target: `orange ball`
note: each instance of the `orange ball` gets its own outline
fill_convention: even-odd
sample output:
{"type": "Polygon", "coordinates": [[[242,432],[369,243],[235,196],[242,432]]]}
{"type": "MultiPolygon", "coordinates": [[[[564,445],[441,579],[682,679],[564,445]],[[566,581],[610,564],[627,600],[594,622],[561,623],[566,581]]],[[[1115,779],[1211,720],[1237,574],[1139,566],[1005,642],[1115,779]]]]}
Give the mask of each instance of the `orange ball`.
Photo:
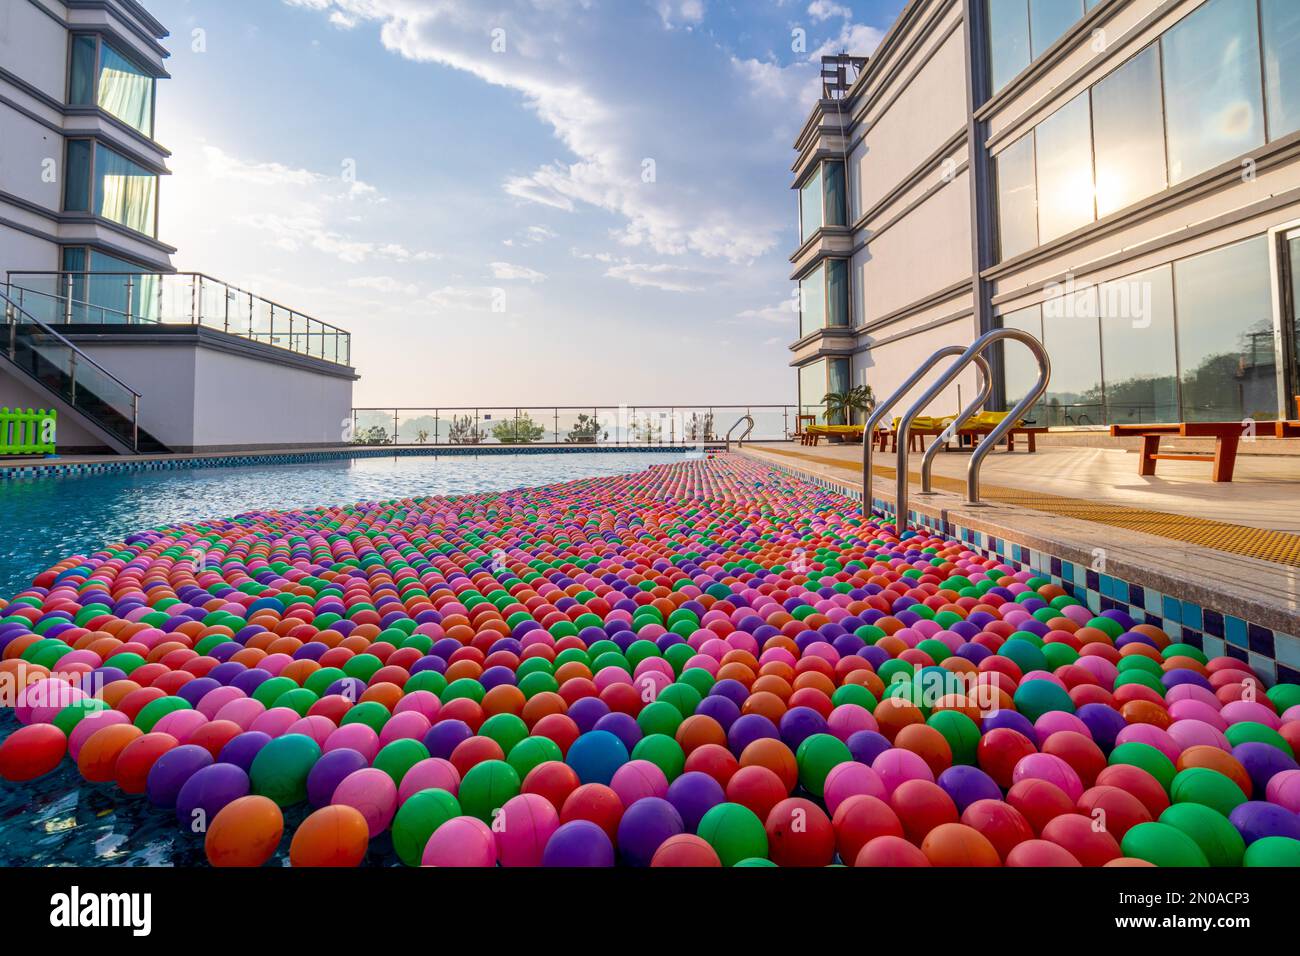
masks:
{"type": "Polygon", "coordinates": [[[170,734],[159,732],[151,732],[135,738],[122,749],[115,763],[114,770],[115,779],[123,791],[130,794],[144,794],[146,787],[147,777],[155,762],[164,754],[179,745],[177,739],[170,734]]]}
{"type": "Polygon", "coordinates": [[[879,727],[879,732],[887,738],[893,744],[900,731],[906,726],[926,723],[920,709],[913,704],[898,697],[885,697],[877,706],[873,713],[879,727]]]}
{"type": "Polygon", "coordinates": [[[719,723],[713,718],[706,715],[697,714],[686,718],[678,727],[675,736],[684,753],[688,756],[699,747],[712,744],[725,747],[727,743],[727,735],[719,723]]]}
{"type": "Polygon", "coordinates": [[[775,773],[780,780],[788,795],[798,783],[798,765],[795,755],[782,741],[772,738],[761,738],[753,741],[745,747],[740,756],[740,767],[761,766],[775,773]]]}
{"type": "Polygon", "coordinates": [[[264,796],[251,795],[238,798],[222,808],[211,822],[205,840],[205,853],[210,864],[215,867],[259,867],[268,861],[276,852],[283,834],[284,825],[282,812],[275,802],[264,796]]]}
{"type": "Polygon", "coordinates": [[[132,724],[113,724],[95,731],[82,745],[77,758],[78,769],[84,778],[91,782],[108,782],[114,780],[116,763],[123,750],[134,740],[143,735],[143,731],[132,724]]]}
{"type": "Polygon", "coordinates": [[[894,741],[895,747],[911,751],[921,757],[929,767],[936,778],[952,765],[952,750],[946,738],[935,728],[923,723],[904,726],[897,734],[894,741]]]}
{"type": "Polygon", "coordinates": [[[305,819],[295,832],[290,845],[290,861],[294,867],[356,867],[364,860],[369,844],[369,829],[365,818],[359,810],[349,805],[332,805],[320,808],[305,819]]]}
{"type": "Polygon", "coordinates": [[[1186,749],[1180,753],[1175,765],[1178,771],[1190,768],[1203,768],[1213,770],[1222,774],[1232,780],[1248,798],[1252,795],[1253,785],[1251,779],[1244,767],[1233,755],[1213,745],[1196,745],[1186,749]]]}
{"type": "Polygon", "coordinates": [[[774,723],[778,725],[787,708],[783,700],[775,694],[770,692],[758,692],[751,694],[742,707],[742,714],[758,713],[766,717],[774,723]]]}
{"type": "Polygon", "coordinates": [[[944,823],[929,831],[921,843],[921,849],[933,867],[1000,867],[1002,862],[993,844],[975,828],[959,823],[944,823]]]}

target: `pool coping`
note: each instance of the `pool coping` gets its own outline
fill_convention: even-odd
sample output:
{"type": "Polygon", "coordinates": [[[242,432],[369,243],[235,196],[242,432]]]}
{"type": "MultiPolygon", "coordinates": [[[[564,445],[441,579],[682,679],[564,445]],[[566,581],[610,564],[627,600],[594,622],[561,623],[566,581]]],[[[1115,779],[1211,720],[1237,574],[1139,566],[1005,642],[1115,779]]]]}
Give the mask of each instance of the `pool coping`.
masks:
{"type": "MultiPolygon", "coordinates": [[[[1248,663],[1269,680],[1300,683],[1300,592],[1300,571],[1257,559],[1224,554],[1196,545],[1172,542],[1148,534],[1050,515],[1019,506],[996,503],[970,507],[957,495],[938,493],[928,497],[912,496],[908,518],[984,553],[1041,573],[1096,611],[1121,609],[1138,620],[1162,628],[1173,640],[1185,640],[1214,656],[1227,655],[1248,663]],[[1224,565],[1225,558],[1249,570],[1285,583],[1289,600],[1257,588],[1252,595],[1232,590],[1210,575],[1211,568],[1224,565]],[[1177,569],[1170,556],[1206,568],[1202,578],[1189,578],[1187,568],[1177,569]]],[[[861,498],[861,484],[763,453],[762,448],[740,448],[738,454],[847,497],[856,504],[861,498]]],[[[892,514],[893,484],[873,475],[873,507],[892,514]]]]}

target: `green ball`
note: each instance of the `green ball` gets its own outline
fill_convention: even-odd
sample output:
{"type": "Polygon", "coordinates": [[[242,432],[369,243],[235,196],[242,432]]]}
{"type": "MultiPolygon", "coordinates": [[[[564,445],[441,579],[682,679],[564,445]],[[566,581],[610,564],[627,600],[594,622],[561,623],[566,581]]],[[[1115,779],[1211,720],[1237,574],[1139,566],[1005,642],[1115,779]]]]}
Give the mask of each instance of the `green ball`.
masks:
{"type": "Polygon", "coordinates": [[[1189,657],[1203,664],[1208,663],[1208,657],[1201,649],[1185,643],[1171,643],[1162,650],[1162,658],[1166,660],[1173,657],[1189,657]]]}
{"type": "Polygon", "coordinates": [[[287,734],[273,739],[263,746],[254,759],[249,771],[252,792],[270,798],[283,808],[306,800],[306,786],[308,774],[321,755],[321,748],[312,738],[302,734],[287,734]]]}
{"type": "Polygon", "coordinates": [[[548,738],[537,736],[527,738],[515,744],[507,753],[507,762],[515,769],[521,780],[525,779],[530,771],[540,764],[548,762],[563,762],[564,756],[558,744],[548,738]]]}
{"type": "Polygon", "coordinates": [[[364,723],[377,733],[381,732],[391,715],[387,708],[377,701],[371,700],[356,704],[345,713],[340,723],[341,726],[356,723],[364,723]]]}
{"type": "Polygon", "coordinates": [[[1256,840],[1245,850],[1244,865],[1248,867],[1284,867],[1293,868],[1300,867],[1300,840],[1281,836],[1269,836],[1256,840]]]}
{"type": "Polygon", "coordinates": [[[1210,865],[1216,867],[1236,867],[1241,865],[1246,846],[1241,834],[1225,817],[1214,809],[1199,803],[1184,802],[1173,804],[1160,815],[1159,822],[1175,827],[1193,839],[1201,849],[1210,865]]]}
{"type": "Polygon", "coordinates": [[[551,673],[538,670],[525,676],[518,681],[518,688],[528,700],[541,693],[558,691],[559,684],[551,673]]]}
{"type": "Polygon", "coordinates": [[[313,672],[304,682],[303,686],[320,696],[325,695],[326,690],[336,681],[347,676],[339,667],[325,667],[313,672]]]}
{"type": "MultiPolygon", "coordinates": [[[[447,681],[441,673],[427,669],[411,676],[404,686],[404,694],[409,694],[415,691],[428,691],[439,697],[447,686],[447,681]]],[[[309,678],[308,684],[312,683],[309,678]]]]}
{"type": "Polygon", "coordinates": [[[190,704],[183,698],[171,696],[166,696],[150,702],[138,712],[134,722],[135,726],[147,733],[151,732],[155,724],[166,714],[181,710],[192,709],[190,704]]]}
{"type": "Polygon", "coordinates": [[[102,712],[112,708],[104,701],[98,698],[88,697],[77,701],[60,710],[53,720],[53,724],[64,732],[65,736],[70,734],[77,725],[90,714],[102,712]]]}
{"type": "Polygon", "coordinates": [[[778,868],[777,864],[768,859],[763,858],[751,857],[740,861],[735,864],[735,867],[765,867],[778,868]]]}
{"type": "Polygon", "coordinates": [[[510,764],[502,760],[489,760],[478,763],[467,771],[459,786],[458,797],[464,814],[475,817],[490,825],[494,822],[494,814],[501,809],[505,803],[520,792],[521,784],[519,775],[510,764]]]}
{"type": "Polygon", "coordinates": [[[1112,618],[1103,616],[1097,616],[1088,621],[1086,626],[1100,630],[1107,634],[1113,640],[1117,639],[1123,634],[1124,630],[1120,623],[1112,618]]]}
{"type": "Polygon", "coordinates": [[[411,795],[399,808],[392,822],[392,842],[397,855],[405,865],[413,867],[421,865],[424,849],[430,837],[437,828],[452,818],[462,815],[461,807],[455,796],[446,791],[439,789],[426,789],[411,795]]]}
{"type": "Polygon", "coordinates": [[[950,657],[953,653],[945,643],[935,638],[929,638],[919,642],[916,646],[916,649],[926,654],[937,664],[950,657]]]}
{"type": "Polygon", "coordinates": [[[1059,711],[1074,713],[1075,706],[1067,691],[1058,685],[1048,680],[1031,680],[1020,683],[1013,697],[1015,709],[1032,722],[1036,722],[1044,713],[1059,711]]]}
{"type": "Polygon", "coordinates": [[[509,754],[515,746],[529,736],[527,724],[519,717],[511,713],[501,713],[492,716],[483,722],[476,735],[493,739],[500,746],[503,754],[509,754]]]}
{"type": "Polygon", "coordinates": [[[702,694],[693,686],[683,683],[675,683],[663,688],[655,702],[664,702],[674,707],[683,718],[693,715],[703,699],[702,694]]]}
{"type": "Polygon", "coordinates": [[[939,731],[948,743],[952,751],[954,764],[958,764],[974,766],[977,762],[977,748],[981,735],[979,726],[968,716],[958,711],[941,711],[932,715],[927,722],[930,726],[939,731]]]}
{"type": "Polygon", "coordinates": [[[864,686],[857,684],[845,684],[836,689],[832,697],[832,704],[836,707],[845,704],[855,704],[864,708],[870,712],[874,712],[879,703],[875,696],[864,686]]]}
{"type": "Polygon", "coordinates": [[[295,711],[301,716],[306,716],[312,705],[319,699],[318,695],[304,687],[297,687],[280,695],[274,702],[272,706],[276,708],[287,708],[295,711]]]}
{"type": "Polygon", "coordinates": [[[673,737],[660,733],[655,733],[643,737],[632,750],[631,759],[642,759],[650,761],[661,769],[670,783],[684,770],[685,755],[681,747],[673,737]]]}
{"type": "Polygon", "coordinates": [[[371,677],[383,667],[383,663],[375,654],[365,653],[359,653],[348,659],[343,665],[343,670],[347,676],[354,677],[368,683],[371,677]]]}
{"type": "Polygon", "coordinates": [[[1162,697],[1165,689],[1159,677],[1153,675],[1144,670],[1138,669],[1132,669],[1119,673],[1114,682],[1114,687],[1118,689],[1124,686],[1136,684],[1147,687],[1162,697]]]}
{"type": "MultiPolygon", "coordinates": [[[[122,652],[113,655],[104,662],[106,666],[119,668],[129,676],[132,672],[146,663],[145,659],[140,655],[130,652],[122,652]]],[[[29,652],[33,648],[28,648],[29,652]]]]}
{"type": "Polygon", "coordinates": [[[405,775],[415,764],[430,757],[429,751],[421,741],[408,738],[392,740],[380,750],[375,757],[372,764],[374,768],[382,770],[392,778],[395,785],[400,786],[405,775]]]}
{"type": "Polygon", "coordinates": [[[1252,721],[1242,721],[1228,727],[1224,732],[1225,736],[1234,748],[1245,742],[1261,742],[1275,747],[1294,759],[1295,755],[1291,746],[1277,731],[1264,724],[1252,721]]]}
{"type": "Polygon", "coordinates": [[[638,725],[641,729],[643,735],[656,734],[662,734],[673,737],[684,718],[678,709],[670,703],[661,700],[657,700],[642,708],[636,719],[638,725]]]}
{"type": "Polygon", "coordinates": [[[680,683],[688,685],[701,695],[701,699],[710,692],[716,681],[708,671],[700,667],[694,667],[683,671],[679,679],[680,683]]]}
{"type": "Polygon", "coordinates": [[[735,803],[721,803],[706,811],[697,828],[697,834],[714,849],[724,867],[743,865],[742,861],[757,861],[745,865],[771,865],[766,859],[768,852],[767,835],[763,824],[752,810],[735,803]]]}
{"type": "Polygon", "coordinates": [[[1050,667],[1054,671],[1059,667],[1072,664],[1078,659],[1079,655],[1070,645],[1062,642],[1045,643],[1041,650],[1050,667]]]}
{"type": "Polygon", "coordinates": [[[800,744],[796,752],[800,784],[815,796],[820,798],[823,794],[826,777],[832,769],[840,763],[852,761],[852,755],[845,743],[832,735],[824,733],[810,735],[800,744]]]}
{"type": "Polygon", "coordinates": [[[1163,753],[1154,747],[1144,743],[1132,741],[1116,746],[1111,752],[1108,759],[1109,765],[1124,764],[1136,766],[1152,774],[1168,794],[1177,771],[1173,762],[1163,753]]]}
{"type": "Polygon", "coordinates": [[[1279,714],[1284,713],[1292,707],[1300,706],[1300,684],[1277,684],[1267,691],[1266,695],[1275,706],[1279,714]]]}
{"type": "Polygon", "coordinates": [[[440,694],[440,703],[445,704],[454,699],[467,698],[481,703],[486,691],[478,681],[471,678],[460,678],[449,683],[440,694]]]}
{"type": "Polygon", "coordinates": [[[1162,822],[1139,823],[1126,832],[1121,843],[1121,850],[1125,856],[1141,859],[1161,867],[1208,867],[1209,863],[1197,842],[1181,830],[1162,822]]]}
{"type": "Polygon", "coordinates": [[[1203,805],[1226,817],[1238,806],[1247,801],[1247,797],[1229,777],[1209,768],[1191,767],[1177,773],[1169,790],[1172,801],[1176,804],[1186,803],[1203,805]]]}

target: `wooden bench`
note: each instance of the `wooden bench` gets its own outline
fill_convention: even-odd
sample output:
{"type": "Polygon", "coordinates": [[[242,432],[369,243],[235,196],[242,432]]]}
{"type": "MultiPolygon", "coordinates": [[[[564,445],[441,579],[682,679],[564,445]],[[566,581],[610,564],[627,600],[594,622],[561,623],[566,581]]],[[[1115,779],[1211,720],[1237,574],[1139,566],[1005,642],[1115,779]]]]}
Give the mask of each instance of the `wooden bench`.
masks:
{"type": "MultiPolygon", "coordinates": [[[[1043,426],[1018,426],[1008,431],[1004,437],[1008,452],[1015,452],[1016,436],[1025,437],[1028,453],[1036,453],[1036,435],[1048,433],[1048,428],[1043,426]]],[[[980,427],[976,428],[963,428],[957,433],[962,436],[970,436],[973,443],[992,432],[992,427],[980,427]]]]}
{"type": "Polygon", "coordinates": [[[1243,433],[1243,424],[1238,422],[1191,422],[1138,425],[1111,425],[1111,437],[1142,437],[1142,444],[1138,473],[1143,476],[1155,476],[1157,460],[1209,461],[1213,463],[1212,480],[1216,482],[1228,482],[1232,480],[1239,443],[1243,433]],[[1216,442],[1215,454],[1159,454],[1160,439],[1165,436],[1187,438],[1214,438],[1216,442]]]}

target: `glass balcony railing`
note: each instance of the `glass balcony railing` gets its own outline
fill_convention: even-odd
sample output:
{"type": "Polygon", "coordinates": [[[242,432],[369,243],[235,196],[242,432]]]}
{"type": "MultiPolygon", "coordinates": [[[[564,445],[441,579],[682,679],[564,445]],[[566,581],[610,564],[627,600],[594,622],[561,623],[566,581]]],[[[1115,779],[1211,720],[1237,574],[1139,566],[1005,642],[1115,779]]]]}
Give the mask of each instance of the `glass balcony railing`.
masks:
{"type": "Polygon", "coordinates": [[[6,290],[14,303],[47,325],[96,324],[137,326],[160,325],[199,325],[338,365],[351,365],[351,335],[347,331],[201,273],[64,272],[8,272],[6,290]]]}

